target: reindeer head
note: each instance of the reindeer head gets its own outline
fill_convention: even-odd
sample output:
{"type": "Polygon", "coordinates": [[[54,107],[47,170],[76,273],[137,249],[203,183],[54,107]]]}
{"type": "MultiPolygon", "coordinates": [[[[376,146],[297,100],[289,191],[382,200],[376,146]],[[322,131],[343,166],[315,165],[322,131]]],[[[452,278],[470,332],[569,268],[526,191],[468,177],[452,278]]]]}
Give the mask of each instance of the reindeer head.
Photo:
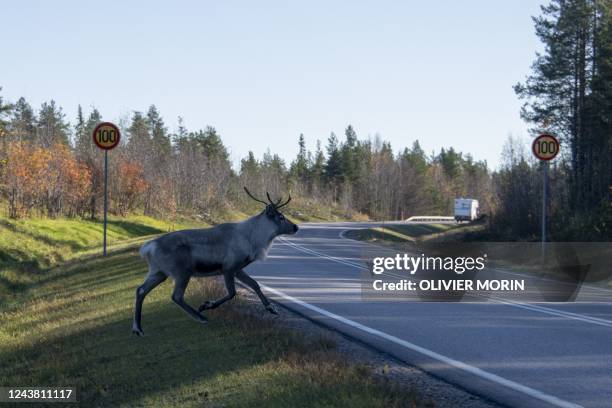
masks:
{"type": "Polygon", "coordinates": [[[254,200],[265,205],[266,207],[262,214],[265,214],[266,217],[276,225],[277,229],[278,235],[285,234],[294,234],[299,230],[298,226],[293,223],[284,216],[279,210],[279,209],[288,204],[291,200],[290,193],[287,200],[281,204],[282,197],[275,202],[271,199],[270,193],[266,192],[269,203],[261,200],[252,195],[246,187],[244,187],[245,192],[254,200]]]}

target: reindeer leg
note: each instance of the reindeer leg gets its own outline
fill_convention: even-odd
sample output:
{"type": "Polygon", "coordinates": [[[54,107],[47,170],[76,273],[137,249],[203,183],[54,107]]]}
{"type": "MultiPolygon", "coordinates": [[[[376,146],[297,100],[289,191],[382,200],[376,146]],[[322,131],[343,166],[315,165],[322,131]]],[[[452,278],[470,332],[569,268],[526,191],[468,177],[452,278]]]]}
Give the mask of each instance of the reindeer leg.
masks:
{"type": "Polygon", "coordinates": [[[184,293],[186,289],[189,282],[189,278],[179,278],[177,277],[175,281],[175,287],[172,294],[172,301],[180,307],[195,320],[202,323],[206,323],[207,319],[200,313],[194,309],[188,304],[184,300],[184,293]]]}
{"type": "Polygon", "coordinates": [[[136,292],[136,296],[134,318],[133,324],[132,333],[140,336],[144,335],[141,325],[141,314],[142,306],[144,299],[149,292],[168,278],[163,272],[159,271],[153,274],[149,274],[145,281],[142,285],[137,288],[136,292]]]}
{"type": "Polygon", "coordinates": [[[258,283],[243,270],[242,269],[236,273],[236,277],[242,282],[248,286],[255,291],[265,308],[269,312],[273,314],[278,314],[278,311],[276,309],[262,292],[258,283]]]}
{"type": "Polygon", "coordinates": [[[224,272],[224,279],[228,294],[223,297],[214,301],[207,301],[203,303],[199,307],[198,311],[202,312],[201,311],[210,309],[214,309],[234,297],[236,293],[235,286],[234,276],[232,272],[224,272]]]}

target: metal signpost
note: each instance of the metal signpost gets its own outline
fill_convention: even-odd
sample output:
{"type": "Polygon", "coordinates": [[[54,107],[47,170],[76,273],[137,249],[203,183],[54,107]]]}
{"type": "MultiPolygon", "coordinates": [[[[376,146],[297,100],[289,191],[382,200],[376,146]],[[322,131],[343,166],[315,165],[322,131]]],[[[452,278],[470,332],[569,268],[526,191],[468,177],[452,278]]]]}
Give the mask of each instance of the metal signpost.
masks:
{"type": "Polygon", "coordinates": [[[542,213],[541,228],[542,254],[545,257],[546,227],[547,190],[548,172],[549,162],[556,157],[560,149],[560,144],[556,137],[546,133],[538,136],[533,142],[532,147],[532,151],[536,158],[542,161],[543,171],[542,213]]]}
{"type": "Polygon", "coordinates": [[[108,196],[107,192],[108,188],[108,151],[116,147],[120,140],[120,133],[119,129],[115,124],[108,122],[104,122],[97,125],[93,132],[92,136],[94,142],[99,148],[104,150],[104,204],[103,249],[103,255],[106,256],[107,252],[107,222],[108,200],[108,196]]]}

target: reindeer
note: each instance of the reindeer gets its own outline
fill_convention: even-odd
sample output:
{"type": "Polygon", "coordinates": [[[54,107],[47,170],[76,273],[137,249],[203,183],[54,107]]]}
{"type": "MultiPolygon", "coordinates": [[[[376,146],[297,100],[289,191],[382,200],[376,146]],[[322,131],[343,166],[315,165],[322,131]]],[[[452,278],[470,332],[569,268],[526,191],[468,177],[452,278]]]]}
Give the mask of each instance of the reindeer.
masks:
{"type": "Polygon", "coordinates": [[[274,314],[278,313],[261,290],[257,282],[244,272],[245,267],[255,261],[264,259],[273,241],[277,236],[285,234],[295,234],[299,227],[287,219],[279,210],[291,201],[291,195],[281,204],[282,198],[275,202],[271,199],[270,194],[266,193],[269,203],[257,198],[244,186],[245,192],[254,200],[265,205],[265,209],[259,214],[241,222],[221,224],[212,228],[185,230],[169,233],[147,242],[141,247],[140,256],[147,261],[149,269],[148,274],[143,284],[136,289],[135,311],[132,332],[140,337],[144,335],[141,325],[141,312],[144,299],[148,293],[169,277],[173,278],[175,285],[171,298],[174,303],[184,310],[187,314],[200,323],[206,323],[207,319],[203,316],[202,311],[216,308],[235,296],[235,277],[255,291],[267,311],[274,314]],[[227,292],[225,296],[213,301],[206,301],[196,310],[184,301],[184,294],[191,277],[207,277],[223,275],[227,292]]]}

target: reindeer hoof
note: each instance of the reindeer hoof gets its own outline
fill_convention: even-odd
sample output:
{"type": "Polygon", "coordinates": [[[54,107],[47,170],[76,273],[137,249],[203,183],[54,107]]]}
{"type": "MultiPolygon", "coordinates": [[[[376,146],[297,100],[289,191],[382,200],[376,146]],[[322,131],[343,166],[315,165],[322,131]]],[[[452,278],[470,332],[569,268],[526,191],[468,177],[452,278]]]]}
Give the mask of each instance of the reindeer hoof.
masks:
{"type": "Polygon", "coordinates": [[[137,328],[133,328],[132,330],[132,334],[134,334],[139,337],[143,337],[144,335],[144,331],[143,333],[142,329],[137,328]]]}
{"type": "Polygon", "coordinates": [[[267,311],[271,313],[272,314],[278,315],[279,313],[277,309],[271,304],[270,304],[265,307],[267,311]]]}
{"type": "Polygon", "coordinates": [[[208,310],[213,308],[213,302],[209,301],[204,301],[206,302],[202,303],[198,309],[199,312],[201,312],[204,310],[208,310]]]}

